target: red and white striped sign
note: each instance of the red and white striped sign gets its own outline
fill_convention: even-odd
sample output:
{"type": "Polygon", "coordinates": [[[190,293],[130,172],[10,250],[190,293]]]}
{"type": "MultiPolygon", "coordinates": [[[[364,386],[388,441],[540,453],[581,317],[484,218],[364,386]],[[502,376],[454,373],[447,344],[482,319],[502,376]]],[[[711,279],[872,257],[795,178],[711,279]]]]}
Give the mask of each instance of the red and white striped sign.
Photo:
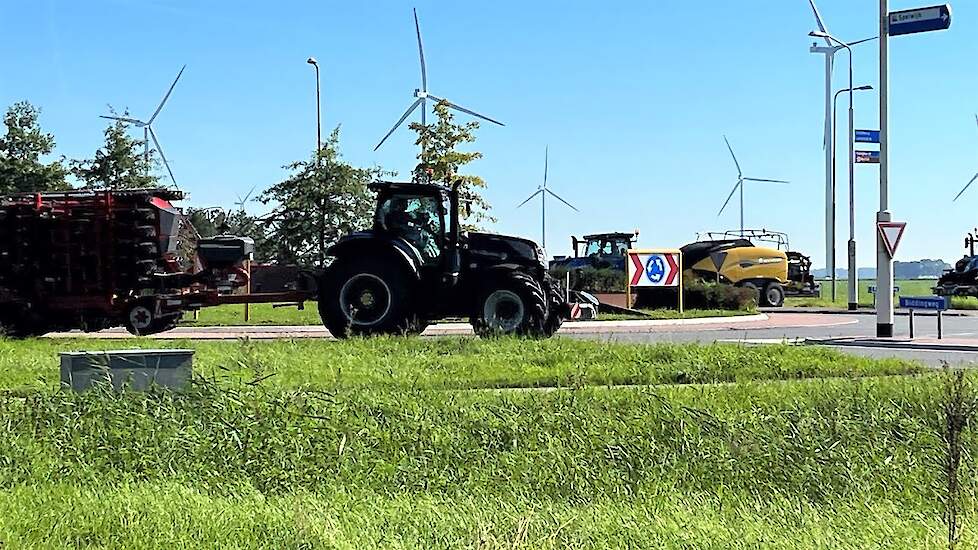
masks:
{"type": "Polygon", "coordinates": [[[677,251],[628,251],[628,281],[630,287],[675,287],[680,285],[681,254],[677,251]]]}

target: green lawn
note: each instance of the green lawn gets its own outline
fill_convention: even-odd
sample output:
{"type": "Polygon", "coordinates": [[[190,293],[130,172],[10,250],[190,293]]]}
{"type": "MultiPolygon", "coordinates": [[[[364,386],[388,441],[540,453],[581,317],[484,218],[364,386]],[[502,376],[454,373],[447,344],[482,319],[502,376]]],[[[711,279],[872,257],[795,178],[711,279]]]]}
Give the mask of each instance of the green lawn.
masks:
{"type": "MultiPolygon", "coordinates": [[[[845,308],[848,303],[848,283],[846,279],[838,279],[836,285],[837,293],[835,303],[831,299],[831,281],[821,281],[821,298],[787,298],[784,304],[788,307],[832,307],[845,308]]],[[[895,285],[901,288],[896,296],[932,296],[936,279],[919,280],[896,280],[895,285]]],[[[859,286],[858,301],[861,307],[874,307],[873,295],[869,293],[869,285],[876,285],[876,280],[859,280],[859,286]]],[[[967,297],[956,297],[951,300],[953,309],[978,309],[978,299],[967,297]]]]}
{"type": "MultiPolygon", "coordinates": [[[[943,377],[910,362],[858,359],[820,348],[613,344],[552,339],[547,341],[383,338],[374,340],[277,342],[136,342],[142,346],[188,346],[197,350],[198,382],[186,393],[112,394],[96,390],[80,395],[57,391],[57,350],[131,347],[133,343],[66,340],[0,341],[0,539],[6,547],[206,548],[941,548],[943,544],[941,444],[943,377]]],[[[966,498],[963,549],[978,543],[973,526],[974,466],[969,458],[963,477],[966,498]]]]}

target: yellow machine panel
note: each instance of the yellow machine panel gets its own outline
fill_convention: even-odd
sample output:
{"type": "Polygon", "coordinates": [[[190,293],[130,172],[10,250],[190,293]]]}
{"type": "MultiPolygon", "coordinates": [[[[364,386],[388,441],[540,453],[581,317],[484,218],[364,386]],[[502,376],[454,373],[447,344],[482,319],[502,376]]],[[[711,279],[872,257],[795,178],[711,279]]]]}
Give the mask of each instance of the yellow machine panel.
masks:
{"type": "MultiPolygon", "coordinates": [[[[788,262],[786,253],[775,249],[751,246],[725,249],[726,256],[720,269],[721,281],[737,284],[743,281],[755,279],[776,280],[783,284],[788,284],[788,262]]],[[[706,257],[695,264],[687,267],[687,276],[692,277],[694,273],[709,280],[709,274],[717,274],[712,258],[706,257]]]]}

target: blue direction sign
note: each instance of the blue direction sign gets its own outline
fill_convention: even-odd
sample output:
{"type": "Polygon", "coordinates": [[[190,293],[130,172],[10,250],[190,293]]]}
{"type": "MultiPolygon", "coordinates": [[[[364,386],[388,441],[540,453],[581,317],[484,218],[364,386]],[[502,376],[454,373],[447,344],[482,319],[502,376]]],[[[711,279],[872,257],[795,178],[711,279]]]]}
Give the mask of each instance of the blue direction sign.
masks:
{"type": "Polygon", "coordinates": [[[951,23],[951,8],[949,4],[891,12],[889,14],[889,35],[894,36],[939,30],[945,30],[949,28],[951,23]]]}
{"type": "Polygon", "coordinates": [[[880,164],[880,151],[866,151],[856,150],[855,153],[855,163],[863,163],[880,164]]]}
{"type": "Polygon", "coordinates": [[[857,129],[855,132],[855,141],[862,143],[880,143],[880,130],[861,130],[857,129]]]}
{"type": "Polygon", "coordinates": [[[917,297],[901,296],[899,299],[899,304],[901,308],[914,309],[939,310],[941,311],[949,309],[950,303],[950,298],[945,296],[927,296],[917,297]]]}

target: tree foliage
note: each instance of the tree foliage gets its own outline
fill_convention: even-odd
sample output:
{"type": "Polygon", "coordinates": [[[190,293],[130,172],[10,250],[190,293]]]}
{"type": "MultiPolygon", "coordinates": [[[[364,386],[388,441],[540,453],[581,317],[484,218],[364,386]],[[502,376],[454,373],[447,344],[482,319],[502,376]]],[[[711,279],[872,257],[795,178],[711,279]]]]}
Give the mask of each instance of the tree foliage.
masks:
{"type": "Polygon", "coordinates": [[[430,181],[449,185],[460,180],[460,199],[470,205],[464,217],[466,227],[470,229],[477,228],[482,222],[493,222],[496,220],[489,213],[491,206],[482,195],[481,191],[486,188],[486,183],[480,176],[459,174],[459,170],[465,165],[482,157],[480,152],[465,152],[457,150],[458,145],[475,142],[475,132],[479,127],[479,123],[474,121],[463,124],[457,124],[448,103],[441,101],[434,108],[436,123],[426,125],[411,123],[410,128],[419,134],[416,143],[422,148],[418,156],[419,162],[414,170],[413,176],[416,181],[430,181]]]}
{"type": "MultiPolygon", "coordinates": [[[[72,174],[79,179],[86,188],[107,189],[135,189],[159,186],[160,177],[153,172],[156,166],[155,151],[150,150],[148,156],[144,153],[145,141],[130,137],[128,133],[129,124],[115,119],[104,131],[105,140],[103,146],[96,151],[93,159],[71,161],[72,174]]],[[[129,116],[127,111],[123,116],[129,116]]]]}
{"type": "Polygon", "coordinates": [[[295,162],[283,167],[290,171],[289,177],[261,193],[258,200],[264,204],[275,204],[274,210],[262,219],[268,224],[271,243],[276,248],[275,257],[279,262],[324,265],[326,257],[326,249],[343,235],[370,226],[372,219],[373,201],[367,185],[382,175],[380,168],[357,168],[343,161],[339,152],[339,128],[335,128],[318,153],[308,160],[295,162]]]}
{"type": "Polygon", "coordinates": [[[0,139],[0,193],[27,192],[39,192],[64,189],[68,187],[65,180],[66,170],[62,162],[58,160],[48,163],[41,162],[41,157],[51,154],[55,146],[55,140],[52,134],[43,132],[39,123],[40,110],[25,100],[11,105],[4,115],[3,121],[6,128],[5,134],[0,139]]]}

